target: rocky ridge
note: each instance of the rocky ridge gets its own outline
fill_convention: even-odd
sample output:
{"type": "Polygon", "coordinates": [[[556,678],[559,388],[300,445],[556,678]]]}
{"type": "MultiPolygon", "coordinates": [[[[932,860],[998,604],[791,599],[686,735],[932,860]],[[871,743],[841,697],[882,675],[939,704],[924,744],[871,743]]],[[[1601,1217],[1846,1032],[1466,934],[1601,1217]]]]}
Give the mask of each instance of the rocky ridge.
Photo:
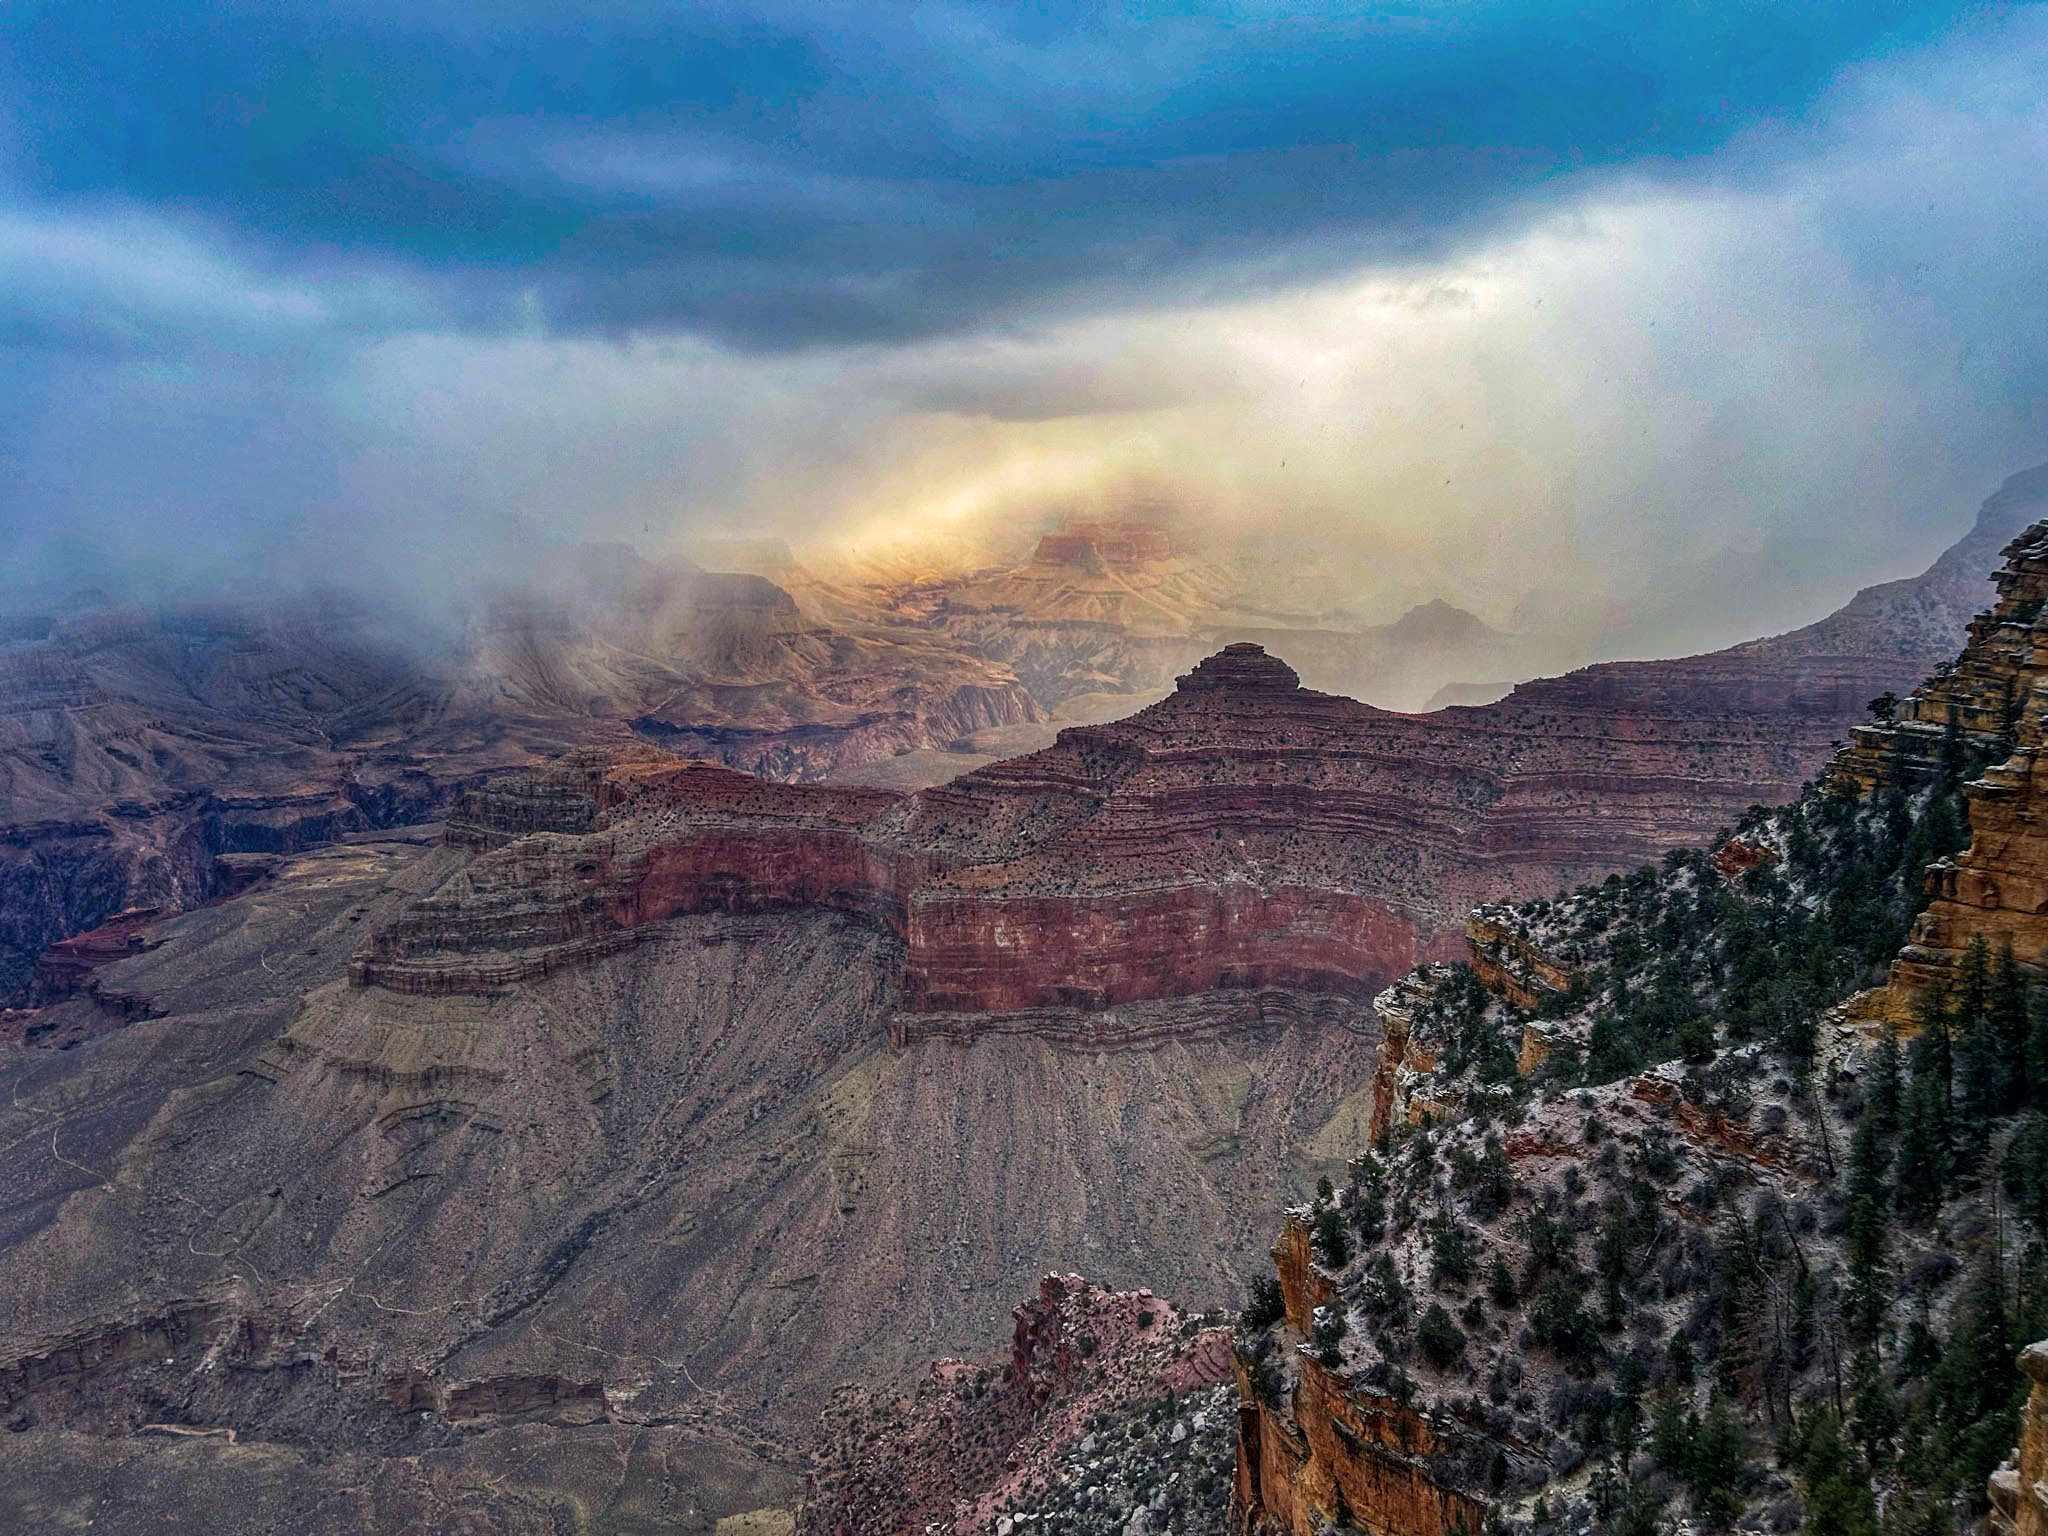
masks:
{"type": "MultiPolygon", "coordinates": [[[[1274,1252],[1276,1280],[1257,1284],[1239,1332],[1241,1410],[1235,1528],[1306,1535],[1328,1523],[1417,1536],[1505,1521],[1511,1528],[1644,1528],[1678,1497],[1714,1526],[1781,1530],[1805,1508],[1885,1498],[1904,1512],[1974,1508],[1995,1448],[2011,1442],[1997,1353],[2032,1318],[2048,1210],[2029,1202],[2042,1118],[2027,995],[2038,994],[2024,900],[2000,901],[1993,868],[2021,894],[2048,864],[2017,830],[2033,821],[2029,735],[2040,727],[2031,661],[2047,523],[2009,544],[1996,607],[1973,624],[1962,656],[1838,757],[1825,782],[1780,811],[1753,810],[1716,846],[1555,898],[1482,908],[1468,924],[1469,962],[1425,968],[1380,997],[1386,1048],[1375,1096],[1375,1144],[1355,1158],[1348,1183],[1289,1213],[1274,1252]],[[1712,1461],[1683,1447],[1702,1433],[1726,1448],[1712,1461]],[[1920,1031],[1906,1057],[1895,1022],[1907,1014],[1920,1031]],[[2002,1198],[2025,1208],[2025,1229],[2008,1229],[2002,1198]]],[[[2037,1519],[2017,1470],[1992,1480],[1993,1498],[2014,1525],[2037,1519]]]]}
{"type": "Polygon", "coordinates": [[[2048,529],[2038,523],[2006,548],[1994,607],[1974,621],[1958,662],[1887,709],[1888,718],[1858,728],[1834,769],[1838,781],[1863,788],[1924,783],[1966,753],[1989,761],[1968,787],[1970,847],[1928,871],[1929,903],[1889,976],[1883,1007],[1894,1022],[1911,1026],[1931,997],[1954,987],[1972,941],[2009,952],[2031,974],[2048,964],[2048,832],[2040,829],[2038,808],[2048,797],[2044,748],[2048,741],[2048,529]]]}
{"type": "Polygon", "coordinates": [[[802,1536],[880,1536],[880,1532],[949,1532],[959,1536],[1084,1536],[1097,1531],[1139,1536],[1221,1532],[1227,1495],[1230,1347],[1219,1317],[1188,1316],[1149,1292],[1117,1292],[1090,1285],[1078,1275],[1053,1275],[1016,1312],[1010,1360],[1003,1366],[938,1361],[907,1398],[847,1388],[826,1415],[827,1433],[798,1524],[802,1536]]]}

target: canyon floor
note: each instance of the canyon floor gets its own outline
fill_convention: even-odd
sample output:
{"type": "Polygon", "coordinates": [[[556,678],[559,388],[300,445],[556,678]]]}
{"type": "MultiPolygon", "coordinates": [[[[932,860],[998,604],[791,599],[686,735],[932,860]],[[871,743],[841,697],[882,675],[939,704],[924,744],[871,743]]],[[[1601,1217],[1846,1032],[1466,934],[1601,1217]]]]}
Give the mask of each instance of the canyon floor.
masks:
{"type": "MultiPolygon", "coordinates": [[[[280,1397],[332,1404],[362,1424],[360,1455],[403,1464],[416,1507],[470,1498],[506,1515],[564,1498],[599,1524],[623,1523],[641,1501],[681,1524],[786,1501],[802,1465],[789,1457],[834,1382],[903,1374],[935,1354],[984,1351],[1039,1273],[1063,1266],[1220,1305],[1264,1248],[1268,1215],[1361,1135],[1375,1056],[1368,1012],[1349,1007],[1130,1050],[1085,1051],[1016,1034],[888,1047],[885,939],[839,915],[687,916],[629,952],[486,1002],[350,989],[338,979],[364,931],[404,902],[444,853],[424,832],[354,838],[292,859],[262,890],[163,925],[151,950],[98,971],[94,991],[39,1015],[37,1041],[6,1066],[0,1324],[9,1360],[56,1352],[13,1399],[9,1460],[105,1470],[108,1485],[199,1476],[231,1503],[267,1487],[308,1518],[327,1519],[330,1472],[299,1478],[292,1457],[332,1455],[332,1441],[292,1430],[280,1397]],[[392,1378],[506,1384],[505,1406],[453,1431],[390,1406],[392,1378]],[[219,1312],[159,1362],[128,1348],[158,1317],[200,1304],[219,1312]],[[249,1328],[276,1335],[259,1359],[223,1337],[249,1328]],[[571,1424],[535,1459],[536,1426],[571,1424]],[[598,1401],[554,1399],[597,1382],[598,1401]],[[140,1453],[165,1468],[118,1471],[140,1453]]],[[[10,1480],[20,1516],[57,1519],[82,1473],[10,1480]]]]}

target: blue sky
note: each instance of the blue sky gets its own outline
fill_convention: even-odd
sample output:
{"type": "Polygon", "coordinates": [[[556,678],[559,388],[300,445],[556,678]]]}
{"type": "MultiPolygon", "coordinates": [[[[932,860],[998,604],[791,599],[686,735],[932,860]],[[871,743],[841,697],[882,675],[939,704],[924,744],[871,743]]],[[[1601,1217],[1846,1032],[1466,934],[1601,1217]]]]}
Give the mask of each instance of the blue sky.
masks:
{"type": "Polygon", "coordinates": [[[81,563],[165,576],[446,562],[514,536],[671,538],[705,526],[865,539],[951,535],[1147,477],[1221,525],[1265,524],[1335,548],[1388,603],[1442,592],[1500,612],[1562,574],[1529,563],[1534,548],[1613,549],[1601,599],[1706,617],[1715,563],[1768,557],[1787,573],[1764,603],[1788,608],[1927,551],[2001,475],[2043,455],[2041,250],[2044,27],[2033,9],[1868,4],[1188,6],[319,4],[100,7],[19,0],[0,11],[0,434],[17,565],[81,563]]]}

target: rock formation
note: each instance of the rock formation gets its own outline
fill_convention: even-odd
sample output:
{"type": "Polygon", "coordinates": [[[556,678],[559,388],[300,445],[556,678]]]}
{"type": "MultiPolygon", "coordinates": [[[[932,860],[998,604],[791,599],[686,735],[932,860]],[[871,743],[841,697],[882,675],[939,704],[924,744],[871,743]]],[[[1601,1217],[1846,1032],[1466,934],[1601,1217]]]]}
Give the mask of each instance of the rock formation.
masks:
{"type": "Polygon", "coordinates": [[[1029,1531],[1044,1522],[1110,1532],[1216,1529],[1223,1515],[1227,1494],[1230,1344],[1218,1317],[1190,1316],[1148,1291],[1120,1292],[1091,1285],[1078,1275],[1049,1275],[1016,1311],[1010,1359],[1001,1367],[951,1360],[936,1362],[907,1398],[855,1388],[841,1392],[826,1415],[824,1447],[797,1527],[802,1536],[918,1536],[940,1530],[959,1536],[1029,1531]]]}
{"type": "MultiPolygon", "coordinates": [[[[781,555],[761,574],[714,572],[609,546],[583,551],[528,586],[479,600],[451,645],[400,644],[378,614],[332,602],[222,601],[143,611],[87,601],[62,614],[11,616],[0,640],[0,1003],[21,990],[42,950],[134,906],[184,910],[235,888],[221,855],[293,852],[334,837],[438,814],[465,788],[571,748],[646,740],[775,779],[810,780],[872,771],[911,789],[1046,742],[1054,708],[1100,720],[1150,696],[1222,638],[1265,638],[1320,678],[1377,689],[1471,628],[1440,604],[1372,632],[1340,619],[1294,627],[1230,606],[1242,574],[1164,546],[1156,526],[1105,522],[1056,531],[1023,567],[895,588],[821,579],[781,555]]],[[[1410,745],[1382,720],[1390,751],[1473,753],[1503,783],[1522,770],[1495,762],[1524,741],[1604,740],[1608,719],[1636,749],[1582,780],[1525,781],[1527,839],[1556,844],[1587,799],[1609,793],[1615,769],[1637,780],[1617,814],[1655,817],[1626,838],[1630,858],[1673,836],[1703,835],[1724,808],[1790,788],[1876,693],[1908,686],[1955,646],[1997,549],[2042,495],[2038,477],[2018,477],[1986,507],[1978,529],[1920,579],[1869,589],[1831,619],[1792,634],[1691,661],[1596,668],[1521,690],[1495,707],[1445,711],[1410,745]],[[1726,744],[1701,745],[1703,720],[1726,729],[1726,744]],[[1688,797],[1704,794],[1696,827],[1679,814],[1688,797]],[[1651,810],[1652,780],[1667,785],[1670,803],[1651,810]]],[[[1454,925],[1459,901],[1487,892],[1454,893],[1437,923],[1454,925]]]]}
{"type": "Polygon", "coordinates": [[[850,787],[772,785],[702,763],[585,759],[465,799],[449,822],[451,843],[496,846],[363,948],[353,979],[404,991],[484,991],[617,951],[636,931],[691,911],[826,908],[856,915],[902,943],[900,1043],[921,1032],[972,1033],[974,1019],[1047,1010],[1086,1015],[1222,989],[1309,992],[1364,1000],[1424,958],[1463,952],[1463,913],[1476,902],[1545,891],[1703,837],[1751,803],[1788,796],[1826,748],[1799,686],[1673,684],[1672,663],[1597,670],[1522,689],[1501,705],[1409,717],[1300,687],[1292,669],[1254,644],[1234,644],[1192,669],[1168,698],[1120,722],[1064,730],[1053,746],[907,797],[850,787]],[[1707,710],[1716,710],[1711,757],[1697,745],[1707,710]]]}
{"type": "Polygon", "coordinates": [[[1929,869],[1927,888],[1933,899],[1915,923],[1910,942],[1892,968],[1882,1003],[1887,1017],[1911,1026],[1929,995],[1953,983],[1967,950],[1979,940],[1992,955],[2007,950],[2030,973],[2048,965],[2048,773],[2048,574],[2048,523],[2036,523],[2008,545],[1995,579],[1998,601],[1971,624],[1965,646],[1956,661],[1896,704],[1895,718],[1859,727],[1831,770],[1834,783],[1863,792],[1894,785],[1910,790],[1944,773],[1961,774],[1971,762],[1984,765],[1967,787],[1970,846],[1929,869]]]}
{"type": "Polygon", "coordinates": [[[2004,1536],[2048,1536],[2048,1340],[2032,1344],[2020,1354],[2017,1366],[2028,1382],[2027,1397],[2020,1419],[2020,1436],[2012,1457],[1993,1476],[1989,1490],[1991,1502],[1990,1528],[2004,1536]]]}
{"type": "Polygon", "coordinates": [[[928,636],[840,632],[801,615],[786,594],[764,581],[636,561],[576,573],[568,591],[501,596],[481,606],[458,644],[438,649],[389,639],[371,613],[336,603],[303,603],[284,613],[257,602],[145,611],[103,608],[14,624],[0,651],[0,1002],[24,986],[41,951],[135,906],[182,910],[230,893],[237,884],[222,855],[295,852],[349,834],[435,816],[461,791],[582,744],[620,746],[648,737],[775,777],[810,778],[1039,718],[1039,708],[1007,670],[928,636]]]}

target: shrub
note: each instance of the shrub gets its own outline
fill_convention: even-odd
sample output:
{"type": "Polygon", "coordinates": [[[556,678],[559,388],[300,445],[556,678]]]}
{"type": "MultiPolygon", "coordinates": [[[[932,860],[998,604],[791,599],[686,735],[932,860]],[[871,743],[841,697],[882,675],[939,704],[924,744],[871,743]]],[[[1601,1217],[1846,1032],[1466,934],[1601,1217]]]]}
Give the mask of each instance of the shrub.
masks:
{"type": "Polygon", "coordinates": [[[1284,1301],[1278,1279],[1269,1275],[1260,1275],[1252,1279],[1247,1301],[1240,1315],[1241,1324],[1247,1332],[1261,1332],[1284,1317],[1284,1301]]]}
{"type": "Polygon", "coordinates": [[[1462,1356],[1467,1337],[1440,1303],[1432,1303],[1421,1319],[1417,1337],[1418,1345],[1426,1360],[1440,1370],[1447,1368],[1462,1356]]]}

